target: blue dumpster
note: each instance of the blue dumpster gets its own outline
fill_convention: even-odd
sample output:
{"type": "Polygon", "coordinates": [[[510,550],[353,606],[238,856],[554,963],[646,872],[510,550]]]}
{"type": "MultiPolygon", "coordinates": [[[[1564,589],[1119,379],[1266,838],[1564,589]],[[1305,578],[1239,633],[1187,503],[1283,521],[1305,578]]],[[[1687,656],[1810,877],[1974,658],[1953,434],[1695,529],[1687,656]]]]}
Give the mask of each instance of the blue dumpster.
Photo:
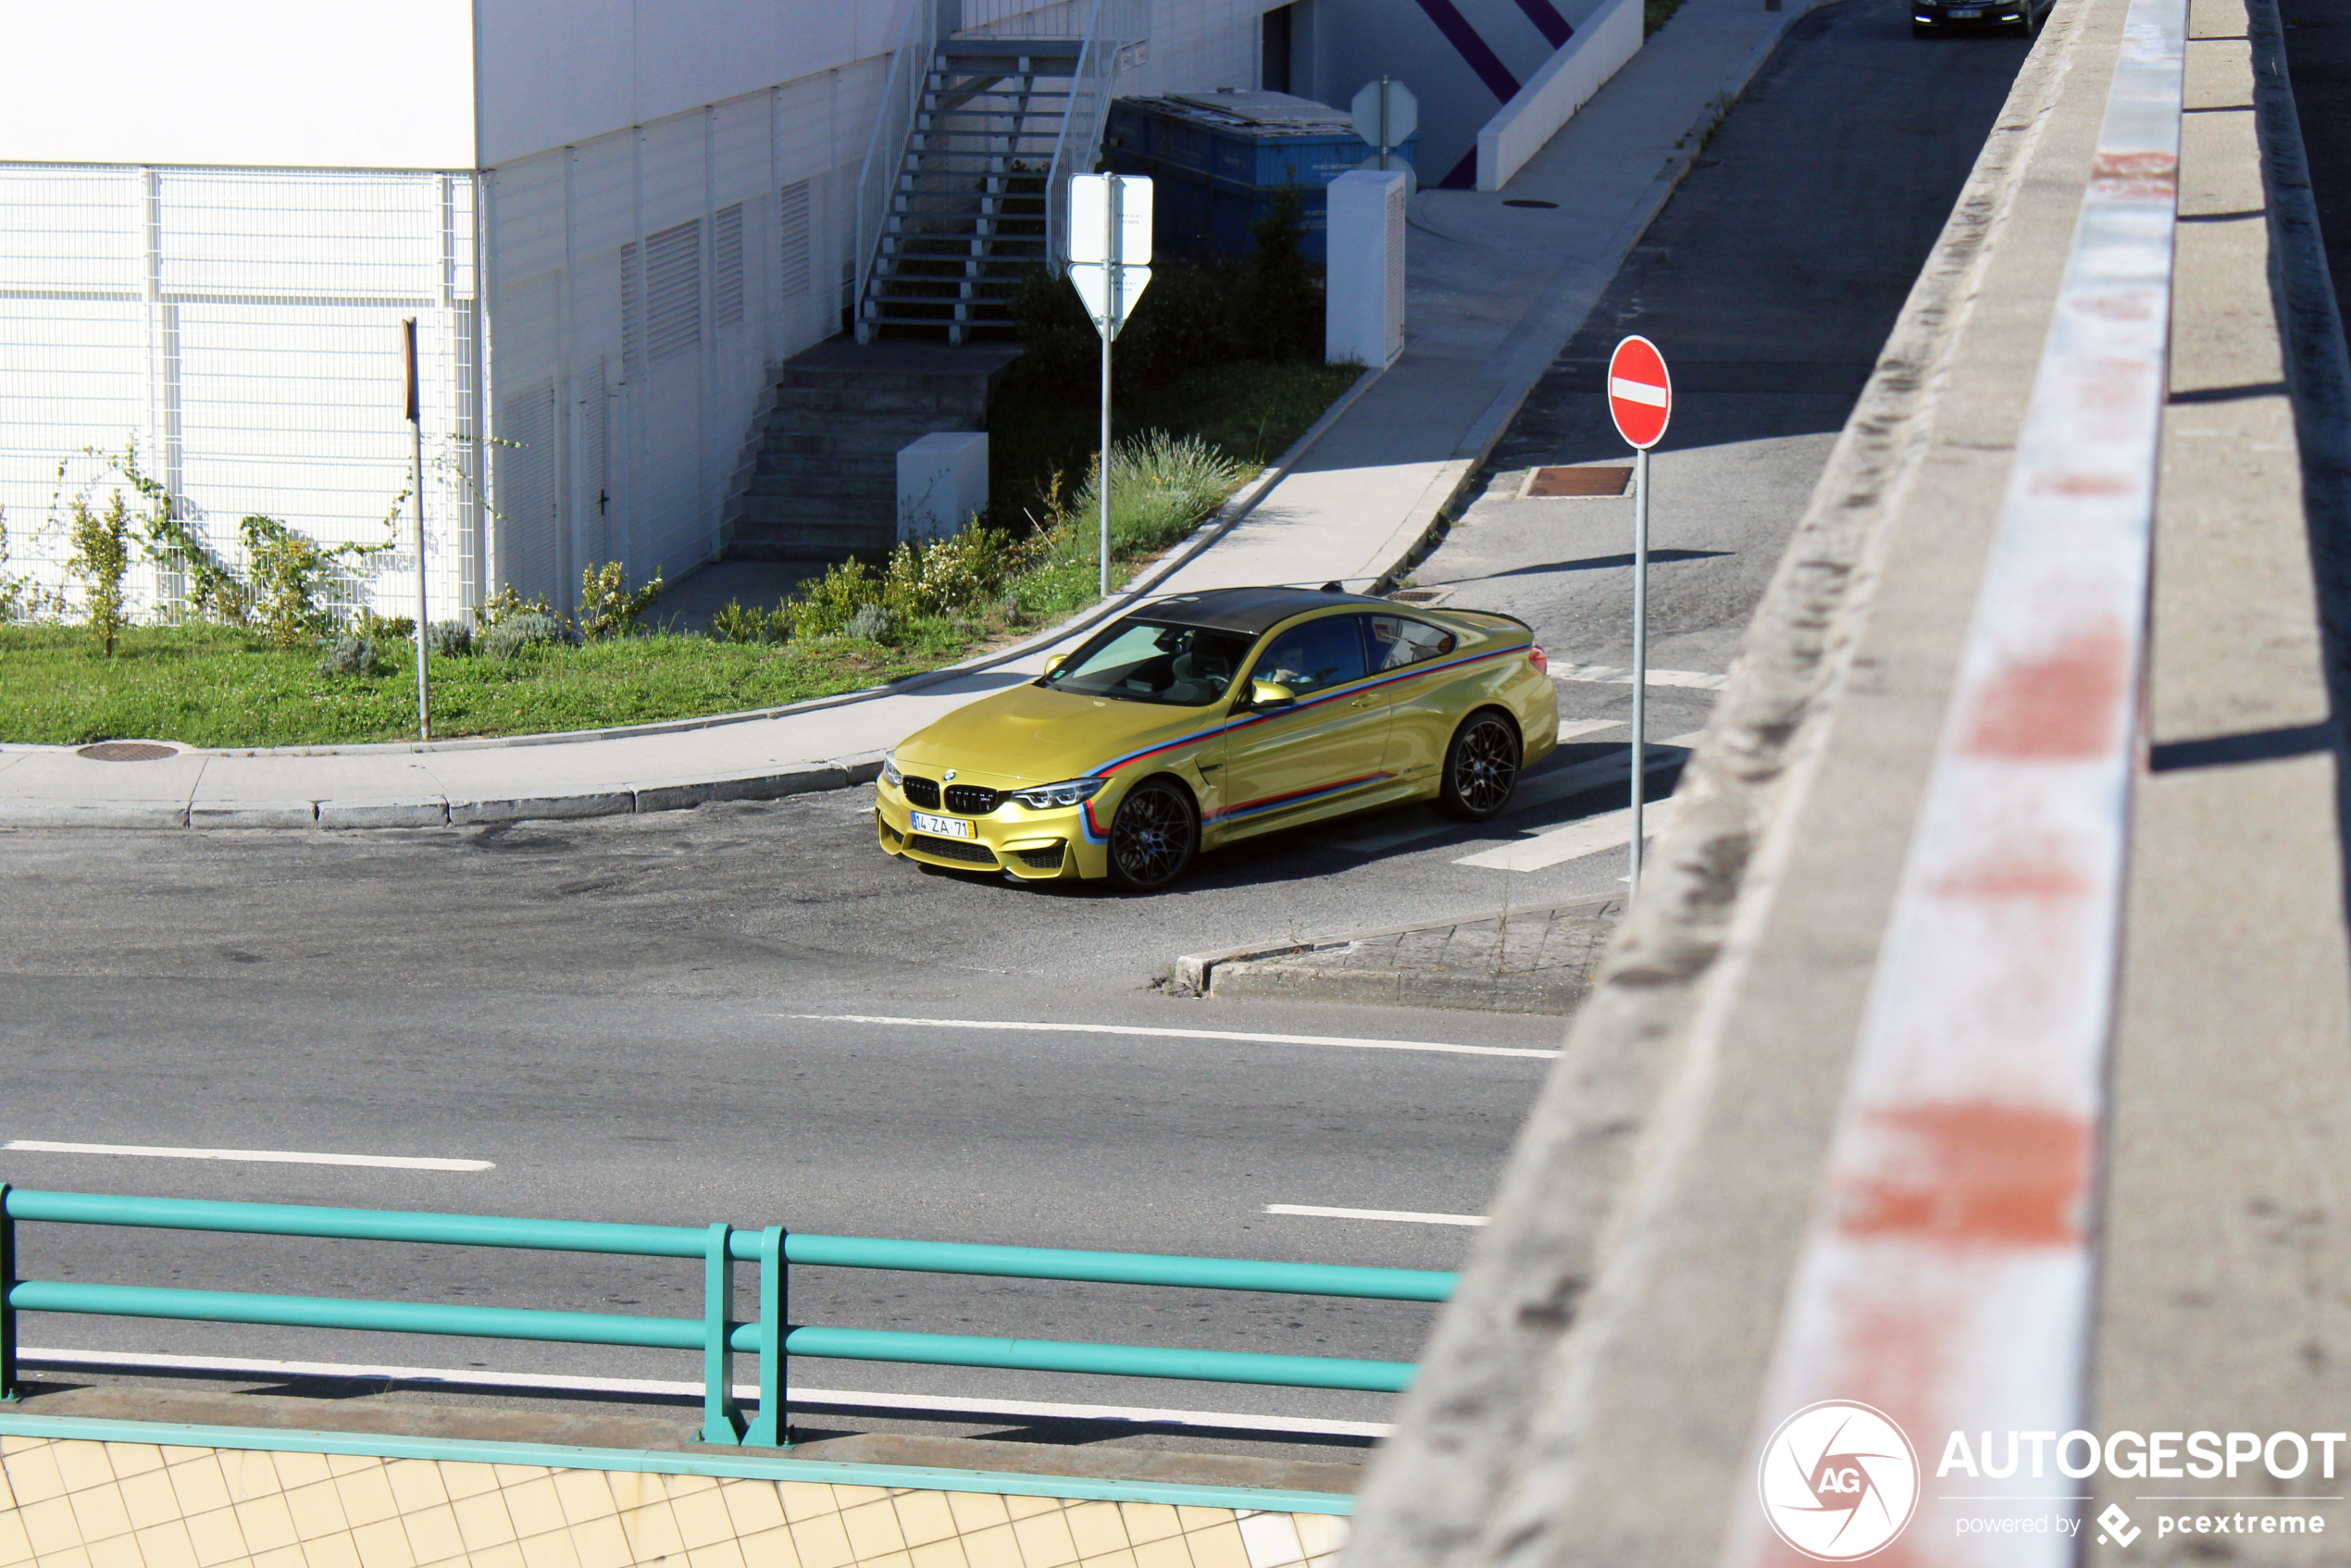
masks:
{"type": "MultiPolygon", "coordinates": [[[[1337,175],[1364,165],[1377,151],[1355,134],[1346,113],[1318,102],[1275,92],[1224,92],[1114,99],[1106,121],[1103,143],[1104,164],[1113,172],[1151,176],[1154,181],[1154,250],[1171,255],[1203,250],[1246,255],[1254,248],[1251,225],[1269,215],[1279,189],[1297,187],[1305,225],[1302,252],[1315,265],[1325,261],[1326,185],[1337,175]]],[[[1417,132],[1391,151],[1391,168],[1411,162],[1419,141],[1417,132]]]]}

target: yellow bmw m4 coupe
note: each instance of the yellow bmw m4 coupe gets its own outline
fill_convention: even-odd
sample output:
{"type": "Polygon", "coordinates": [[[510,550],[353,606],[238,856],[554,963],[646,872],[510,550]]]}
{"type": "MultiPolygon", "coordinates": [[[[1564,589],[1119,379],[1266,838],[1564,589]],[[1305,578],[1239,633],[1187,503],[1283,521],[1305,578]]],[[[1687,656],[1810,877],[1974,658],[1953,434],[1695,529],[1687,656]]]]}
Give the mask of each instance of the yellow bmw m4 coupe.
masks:
{"type": "Polygon", "coordinates": [[[1506,808],[1520,773],[1555,749],[1559,710],[1544,656],[1526,624],[1497,613],[1413,607],[1331,589],[1244,588],[1160,598],[1109,624],[1033,681],[974,702],[905,740],[888,757],[877,788],[879,846],[891,854],[943,867],[998,870],[1024,880],[1105,878],[1126,890],[1154,890],[1175,881],[1200,852],[1262,833],[1400,802],[1424,799],[1461,820],[1485,820],[1506,808]]]}

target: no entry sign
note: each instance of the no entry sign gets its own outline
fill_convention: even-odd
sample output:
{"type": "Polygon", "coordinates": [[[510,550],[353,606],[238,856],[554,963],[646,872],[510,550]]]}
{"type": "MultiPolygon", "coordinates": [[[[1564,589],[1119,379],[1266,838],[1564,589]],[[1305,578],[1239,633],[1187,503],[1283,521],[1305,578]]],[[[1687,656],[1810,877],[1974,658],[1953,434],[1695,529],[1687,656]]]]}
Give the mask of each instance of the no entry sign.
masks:
{"type": "Polygon", "coordinates": [[[1611,415],[1621,436],[1633,447],[1645,451],[1661,439],[1670,419],[1672,398],[1671,380],[1660,351],[1649,341],[1638,335],[1623,339],[1612,354],[1608,369],[1607,389],[1611,415]]]}

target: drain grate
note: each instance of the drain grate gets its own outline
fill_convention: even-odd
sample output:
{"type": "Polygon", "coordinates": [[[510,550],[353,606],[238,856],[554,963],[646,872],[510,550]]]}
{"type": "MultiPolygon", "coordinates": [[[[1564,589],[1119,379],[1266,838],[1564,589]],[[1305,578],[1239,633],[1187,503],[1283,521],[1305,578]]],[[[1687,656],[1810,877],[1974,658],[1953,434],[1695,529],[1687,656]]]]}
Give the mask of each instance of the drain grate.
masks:
{"type": "Polygon", "coordinates": [[[1629,467],[1611,466],[1607,467],[1543,467],[1533,469],[1522,496],[1541,498],[1620,496],[1627,492],[1632,471],[1629,467]]]}
{"type": "Polygon", "coordinates": [[[1412,604],[1435,604],[1448,596],[1444,591],[1418,589],[1408,589],[1394,591],[1386,596],[1392,602],[1412,604]]]}
{"type": "Polygon", "coordinates": [[[177,748],[169,745],[146,741],[124,740],[109,740],[79,748],[77,754],[87,759],[112,762],[134,762],[163,759],[178,755],[177,748]]]}

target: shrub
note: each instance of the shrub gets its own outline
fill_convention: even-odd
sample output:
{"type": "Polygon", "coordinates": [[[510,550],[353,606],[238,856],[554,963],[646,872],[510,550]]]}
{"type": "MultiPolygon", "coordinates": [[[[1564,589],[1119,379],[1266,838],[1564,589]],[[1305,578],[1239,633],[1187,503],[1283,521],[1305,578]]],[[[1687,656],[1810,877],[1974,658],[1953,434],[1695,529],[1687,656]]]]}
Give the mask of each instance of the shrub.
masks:
{"type": "Polygon", "coordinates": [[[432,653],[446,657],[469,655],[473,651],[473,634],[471,627],[464,620],[445,619],[431,623],[428,631],[428,647],[432,653]]]}
{"type": "Polygon", "coordinates": [[[516,616],[529,614],[556,618],[549,601],[542,595],[529,601],[524,600],[516,587],[508,583],[487,601],[483,608],[485,627],[494,628],[503,621],[516,616]]]}
{"type": "Polygon", "coordinates": [[[996,596],[1027,553],[1000,531],[975,526],[956,535],[923,544],[902,542],[891,557],[883,580],[879,603],[902,618],[933,616],[954,611],[978,608],[996,596]]]}
{"type": "Polygon", "coordinates": [[[884,580],[868,573],[864,564],[854,558],[835,566],[804,591],[793,606],[793,635],[803,637],[833,636],[846,629],[857,611],[879,601],[884,580]]]}
{"type": "Polygon", "coordinates": [[[318,675],[329,678],[370,676],[379,672],[379,647],[372,639],[347,631],[333,633],[325,640],[321,655],[316,667],[318,675]]]}
{"type": "MultiPolygon", "coordinates": [[[[1111,461],[1111,522],[1113,550],[1142,554],[1176,543],[1208,516],[1248,477],[1249,468],[1194,437],[1176,439],[1158,430],[1113,447],[1111,461]]],[[[1091,548],[1100,506],[1099,463],[1065,514],[1069,532],[1083,536],[1082,548],[1091,548]]]]}
{"type": "Polygon", "coordinates": [[[850,637],[859,640],[879,642],[889,641],[897,630],[897,618],[878,602],[862,605],[851,618],[845,630],[850,637]]]}
{"type": "Polygon", "coordinates": [[[378,615],[370,608],[362,605],[355,613],[348,628],[353,633],[377,642],[381,646],[414,639],[415,622],[412,616],[383,617],[378,615]]]}
{"type": "Polygon", "coordinates": [[[93,512],[83,496],[75,496],[70,507],[72,553],[67,569],[86,580],[85,604],[90,626],[97,632],[107,658],[114,654],[117,639],[125,619],[123,581],[130,560],[130,521],[125,499],[119,490],[114,492],[103,515],[93,512]]]}
{"type": "Polygon", "coordinates": [[[738,600],[732,600],[712,616],[709,634],[714,641],[747,644],[780,644],[791,635],[793,616],[789,603],[769,610],[743,606],[738,600]]]}
{"type": "Polygon", "coordinates": [[[275,647],[294,648],[318,638],[328,630],[332,617],[321,600],[329,578],[330,557],[316,542],[276,518],[255,515],[244,517],[240,527],[249,562],[250,599],[264,635],[275,647]]]}
{"type": "Polygon", "coordinates": [[[665,584],[658,568],[651,579],[633,591],[625,589],[625,568],[620,561],[607,561],[601,566],[583,568],[578,628],[589,640],[627,636],[663,591],[665,584]]]}
{"type": "Polygon", "coordinates": [[[479,641],[479,650],[484,656],[504,661],[513,659],[530,647],[566,644],[569,641],[569,629],[559,616],[530,610],[510,613],[492,624],[479,641]]]}

